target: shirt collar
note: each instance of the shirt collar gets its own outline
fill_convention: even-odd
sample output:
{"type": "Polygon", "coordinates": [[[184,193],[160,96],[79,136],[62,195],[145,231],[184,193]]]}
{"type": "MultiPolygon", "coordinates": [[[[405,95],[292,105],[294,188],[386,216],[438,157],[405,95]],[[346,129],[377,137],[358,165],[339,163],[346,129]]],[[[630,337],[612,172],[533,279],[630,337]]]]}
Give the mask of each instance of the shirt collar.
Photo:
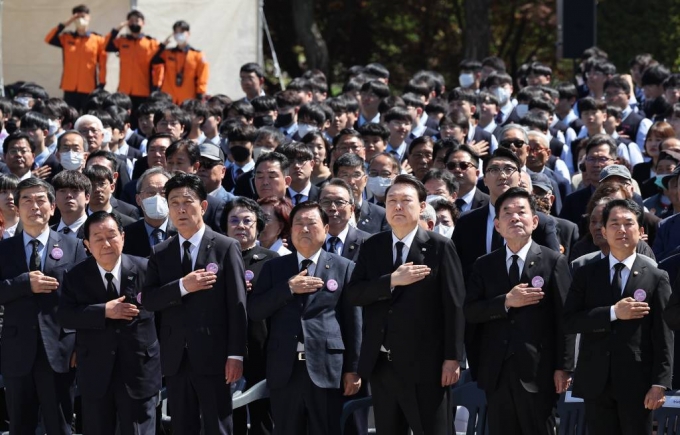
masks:
{"type": "Polygon", "coordinates": [[[622,112],[622,118],[621,116],[622,121],[626,119],[629,114],[632,113],[632,108],[628,105],[622,112]]]}
{"type": "MultiPolygon", "coordinates": [[[[144,223],[148,235],[152,235],[151,234],[156,228],[151,226],[145,220],[144,223]]],[[[166,233],[167,233],[168,218],[165,219],[165,220],[158,228],[159,229],[166,233]]]]}
{"type": "Polygon", "coordinates": [[[412,244],[416,234],[419,227],[416,224],[416,227],[402,239],[401,240],[392,232],[393,247],[399,241],[403,242],[407,250],[409,250],[412,244]]]}
{"type": "Polygon", "coordinates": [[[179,234],[180,247],[182,247],[184,242],[184,241],[189,240],[192,246],[196,247],[200,246],[200,243],[205,233],[205,225],[203,225],[197,232],[188,239],[183,238],[178,232],[178,236],[179,234]]]}
{"type": "Polygon", "coordinates": [[[385,152],[389,152],[394,151],[399,155],[398,159],[402,158],[406,150],[407,145],[405,141],[397,147],[395,147],[388,143],[385,152]]]}
{"type": "MultiPolygon", "coordinates": [[[[122,256],[118,258],[116,263],[111,271],[107,271],[103,268],[97,262],[97,266],[103,281],[107,283],[106,276],[105,278],[106,273],[111,273],[116,281],[119,283],[121,282],[121,270],[122,256]]],[[[119,290],[120,292],[120,287],[119,290]]]]}
{"type": "Polygon", "coordinates": [[[471,123],[473,122],[469,122],[469,128],[467,136],[468,142],[473,140],[474,138],[475,130],[476,126],[471,123]]]}
{"type": "Polygon", "coordinates": [[[289,193],[290,193],[292,198],[294,198],[296,194],[301,194],[304,196],[309,197],[309,195],[311,188],[311,184],[309,181],[308,183],[303,190],[299,192],[295,191],[292,187],[288,187],[289,193]]]}
{"type": "Polygon", "coordinates": [[[63,228],[68,227],[74,232],[78,232],[77,231],[84,223],[87,219],[89,214],[85,213],[70,225],[66,225],[62,219],[59,224],[57,228],[57,232],[60,232],[63,228]]]}
{"type": "Polygon", "coordinates": [[[511,259],[513,255],[517,255],[523,262],[526,262],[526,259],[529,251],[532,244],[532,239],[529,239],[528,243],[525,244],[517,253],[513,253],[507,245],[506,246],[506,262],[510,259],[511,259]]]}
{"type": "MultiPolygon", "coordinates": [[[[343,244],[344,246],[346,238],[348,234],[349,228],[349,224],[345,226],[345,227],[337,236],[343,244]]],[[[328,233],[326,236],[325,242],[327,243],[330,238],[330,237],[334,237],[328,233]]]]}
{"type": "Polygon", "coordinates": [[[473,187],[467,194],[462,196],[462,197],[460,198],[464,200],[466,204],[471,205],[472,202],[475,194],[476,192],[476,187],[473,187]]]}
{"type": "Polygon", "coordinates": [[[251,159],[251,161],[246,164],[242,166],[237,165],[239,164],[233,163],[232,166],[235,173],[237,171],[236,170],[240,168],[244,173],[254,169],[255,163],[255,161],[251,159]]]}
{"type": "MultiPolygon", "coordinates": [[[[50,229],[48,227],[48,229],[42,232],[39,236],[34,239],[36,239],[40,241],[43,247],[46,247],[48,242],[50,233],[50,229]]],[[[24,246],[28,246],[29,242],[31,242],[34,238],[32,237],[24,231],[23,234],[23,238],[24,246]]]]}
{"type": "Polygon", "coordinates": [[[636,258],[636,254],[634,251],[634,253],[622,261],[620,261],[613,256],[614,255],[610,253],[608,257],[609,259],[609,265],[610,269],[614,268],[615,265],[619,263],[623,263],[629,271],[630,270],[631,270],[634,262],[636,258]]]}
{"type": "Polygon", "coordinates": [[[312,261],[315,266],[318,264],[318,260],[322,250],[321,247],[318,251],[309,258],[304,257],[303,255],[298,252],[296,253],[298,262],[298,266],[300,266],[302,261],[308,259],[312,261]]]}
{"type": "Polygon", "coordinates": [[[490,200],[488,204],[489,210],[489,217],[493,220],[495,217],[496,216],[495,211],[495,206],[493,205],[492,204],[490,200]]]}

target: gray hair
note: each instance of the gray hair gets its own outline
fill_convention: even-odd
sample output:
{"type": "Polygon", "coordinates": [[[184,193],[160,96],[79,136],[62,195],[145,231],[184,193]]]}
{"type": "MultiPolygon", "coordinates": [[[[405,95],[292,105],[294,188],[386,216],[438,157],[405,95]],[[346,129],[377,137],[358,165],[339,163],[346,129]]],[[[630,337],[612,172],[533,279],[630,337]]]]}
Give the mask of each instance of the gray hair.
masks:
{"type": "Polygon", "coordinates": [[[425,208],[421,213],[419,217],[420,220],[426,222],[436,222],[437,219],[436,212],[433,206],[428,203],[425,208]]]}
{"type": "Polygon", "coordinates": [[[517,130],[521,132],[522,138],[527,145],[529,140],[528,138],[527,131],[523,126],[516,124],[511,123],[503,127],[500,132],[498,138],[499,136],[499,141],[504,139],[503,138],[507,132],[513,130],[517,130]]]}
{"type": "Polygon", "coordinates": [[[88,122],[93,123],[97,125],[99,129],[103,131],[104,128],[101,120],[95,116],[93,115],[86,114],[79,117],[75,122],[73,127],[75,130],[79,130],[79,128],[83,123],[88,122]]]}
{"type": "Polygon", "coordinates": [[[172,178],[172,175],[166,170],[162,167],[152,167],[144,172],[137,181],[136,185],[136,189],[137,193],[140,193],[143,184],[146,179],[151,176],[158,174],[165,176],[168,180],[172,178]]]}
{"type": "Polygon", "coordinates": [[[542,148],[549,149],[550,147],[550,142],[547,135],[544,134],[538,131],[534,131],[532,130],[527,133],[528,138],[529,140],[534,139],[540,144],[542,148]]]}

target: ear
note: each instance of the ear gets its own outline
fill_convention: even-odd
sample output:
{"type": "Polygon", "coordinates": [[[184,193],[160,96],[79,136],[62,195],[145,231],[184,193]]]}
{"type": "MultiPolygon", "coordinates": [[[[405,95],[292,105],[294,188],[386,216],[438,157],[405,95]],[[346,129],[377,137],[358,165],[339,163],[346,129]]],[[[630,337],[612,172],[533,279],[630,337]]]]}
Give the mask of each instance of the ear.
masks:
{"type": "Polygon", "coordinates": [[[293,179],[289,176],[285,176],[284,179],[284,180],[286,187],[289,187],[292,180],[293,179]]]}
{"type": "Polygon", "coordinates": [[[114,188],[116,184],[119,176],[119,173],[118,172],[114,172],[113,175],[113,182],[114,188]]]}
{"type": "Polygon", "coordinates": [[[139,194],[136,194],[135,197],[136,204],[140,207],[142,207],[142,202],[141,198],[139,194]]]}
{"type": "Polygon", "coordinates": [[[83,241],[84,246],[88,249],[87,250],[91,252],[89,240],[85,239],[83,241]]]}
{"type": "MultiPolygon", "coordinates": [[[[495,230],[500,234],[501,234],[500,229],[500,223],[498,219],[496,218],[495,217],[493,221],[495,230]]],[[[535,216],[536,218],[538,217],[536,216],[535,216]]]]}
{"type": "Polygon", "coordinates": [[[533,215],[532,220],[532,230],[535,230],[537,227],[539,222],[539,218],[538,215],[533,215]]]}
{"type": "Polygon", "coordinates": [[[201,213],[203,216],[207,210],[208,204],[207,200],[203,200],[205,201],[201,201],[200,206],[201,204],[201,213]]]}

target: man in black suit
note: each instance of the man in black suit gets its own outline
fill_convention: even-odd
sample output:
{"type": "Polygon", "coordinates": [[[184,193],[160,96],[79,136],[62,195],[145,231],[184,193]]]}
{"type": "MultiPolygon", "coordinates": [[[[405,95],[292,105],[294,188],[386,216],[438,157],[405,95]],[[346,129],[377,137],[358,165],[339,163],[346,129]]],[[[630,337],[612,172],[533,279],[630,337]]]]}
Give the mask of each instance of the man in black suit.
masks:
{"type": "Polygon", "coordinates": [[[287,158],[290,163],[288,174],[291,180],[286,192],[286,196],[290,197],[294,206],[305,201],[318,201],[320,189],[316,186],[311,184],[310,179],[314,164],[314,157],[311,151],[306,144],[298,143],[294,143],[287,146],[283,147],[283,153],[287,158]]]}
{"type": "Polygon", "coordinates": [[[201,432],[201,426],[207,435],[232,433],[232,410],[230,384],[241,378],[246,345],[245,274],[239,245],[235,240],[214,232],[205,226],[202,217],[207,207],[207,193],[199,177],[192,174],[178,173],[165,184],[165,195],[169,202],[170,218],[178,231],[177,235],[152,248],[142,298],[142,305],[148,310],[161,313],[162,372],[166,380],[173,432],[182,435],[193,435],[201,432]]]}
{"type": "Polygon", "coordinates": [[[143,211],[143,218],[124,227],[126,237],[122,253],[145,258],[150,257],[152,247],[177,234],[176,230],[168,218],[169,210],[163,187],[172,176],[161,167],[154,167],[144,172],[138,181],[137,203],[143,211]]]}
{"type": "MultiPolygon", "coordinates": [[[[486,166],[484,178],[484,184],[489,188],[490,198],[488,206],[476,209],[461,216],[456,224],[453,235],[453,240],[460,258],[463,272],[465,279],[469,276],[472,270],[472,266],[479,257],[502,247],[503,240],[494,228],[493,221],[495,214],[494,204],[497,198],[510,188],[520,186],[520,162],[516,155],[506,148],[500,148],[493,153],[486,166]]],[[[559,242],[556,235],[555,222],[548,216],[541,213],[537,213],[539,220],[538,227],[532,234],[533,240],[540,245],[548,247],[559,252],[559,242]]]]}
{"type": "Polygon", "coordinates": [[[510,188],[496,200],[495,228],[506,241],[506,245],[477,260],[467,284],[465,315],[467,321],[477,325],[479,365],[476,369],[478,385],[487,392],[489,434],[554,434],[555,426],[554,410],[559,395],[569,388],[574,362],[575,339],[564,332],[562,309],[570,286],[570,273],[565,257],[532,241],[531,234],[538,224],[535,201],[525,188],[510,188]],[[490,270],[508,272],[491,274],[490,270]]]}
{"type": "Polygon", "coordinates": [[[610,246],[610,254],[599,261],[582,266],[576,272],[564,309],[565,327],[567,333],[581,333],[578,362],[575,373],[573,395],[585,399],[587,425],[589,433],[626,434],[652,434],[652,410],[660,408],[665,401],[664,391],[671,386],[673,335],[662,318],[671,294],[671,290],[667,273],[658,269],[645,257],[634,253],[641,234],[642,210],[632,199],[617,199],[608,203],[603,210],[603,234],[610,246]]]}
{"type": "MultiPolygon", "coordinates": [[[[530,183],[533,195],[536,201],[537,210],[546,214],[550,214],[550,209],[554,200],[554,196],[552,193],[552,186],[547,176],[539,173],[532,173],[530,176],[530,183]]],[[[552,216],[550,217],[555,221],[557,236],[560,243],[560,251],[567,259],[570,258],[571,248],[579,239],[579,230],[577,225],[565,219],[552,216]]]]}
{"type": "Polygon", "coordinates": [[[92,256],[80,263],[66,274],[58,315],[62,326],[76,330],[76,349],[78,357],[78,385],[82,396],[83,433],[115,435],[117,422],[121,433],[154,434],[156,413],[157,395],[161,388],[160,351],[154,320],[154,314],[146,310],[138,301],[147,267],[147,260],[122,254],[124,239],[123,227],[118,215],[98,210],[90,216],[84,225],[85,238],[84,242],[92,256]]]}
{"type": "Polygon", "coordinates": [[[460,147],[449,152],[446,157],[446,170],[452,173],[459,184],[458,196],[455,202],[461,212],[465,212],[479,208],[488,206],[489,196],[477,188],[477,184],[479,176],[479,171],[480,159],[473,149],[466,145],[461,145],[460,147]]]}
{"type": "Polygon", "coordinates": [[[91,183],[88,177],[84,175],[79,171],[73,170],[65,170],[56,175],[52,181],[55,193],[56,212],[59,216],[52,228],[55,231],[70,237],[83,239],[84,235],[82,227],[87,218],[86,210],[90,199],[91,189],[91,183]]]}
{"type": "Polygon", "coordinates": [[[90,180],[92,187],[92,191],[87,209],[88,216],[97,211],[104,211],[117,215],[120,219],[123,225],[128,225],[133,223],[137,220],[126,215],[122,214],[112,207],[110,202],[115,184],[113,174],[108,167],[97,165],[89,165],[83,170],[83,174],[90,180]]]}
{"type": "Polygon", "coordinates": [[[267,350],[267,382],[270,389],[272,412],[277,433],[292,435],[307,433],[314,434],[341,434],[339,420],[342,413],[343,397],[357,394],[362,383],[357,372],[361,334],[361,309],[350,306],[344,293],[354,266],[352,262],[322,249],[328,230],[328,218],[317,202],[302,202],[291,211],[292,230],[291,237],[296,253],[270,260],[264,266],[249,301],[248,314],[255,321],[269,320],[271,327],[267,350]]]}
{"type": "Polygon", "coordinates": [[[323,248],[327,251],[341,256],[355,262],[358,258],[360,247],[371,235],[348,224],[354,212],[354,200],[351,187],[342,179],[333,179],[321,189],[320,198],[320,205],[329,217],[329,230],[324,243],[323,248]]]}
{"type": "Polygon", "coordinates": [[[363,199],[363,195],[368,179],[364,160],[356,154],[352,153],[346,153],[338,158],[334,163],[333,168],[333,173],[336,177],[345,180],[351,187],[353,192],[355,207],[354,215],[357,228],[370,234],[375,234],[379,232],[389,230],[389,225],[387,222],[384,208],[363,199]]]}
{"type": "Polygon", "coordinates": [[[232,164],[227,170],[222,182],[223,187],[229,192],[233,191],[239,178],[245,174],[252,171],[256,165],[253,159],[253,145],[257,136],[257,130],[251,125],[244,124],[229,130],[227,138],[228,140],[228,151],[231,156],[232,164]]]}
{"type": "MultiPolygon", "coordinates": [[[[96,165],[106,166],[112,172],[114,181],[112,187],[112,192],[109,201],[114,210],[119,213],[127,216],[134,220],[140,219],[140,213],[139,209],[131,204],[118,199],[119,192],[124,184],[120,181],[123,174],[127,175],[127,170],[123,170],[123,172],[119,173],[118,163],[118,159],[116,155],[109,151],[98,150],[87,157],[86,168],[96,165]]],[[[129,176],[125,182],[126,184],[129,180],[129,176]]]]}
{"type": "Polygon", "coordinates": [[[129,204],[135,204],[136,188],[136,183],[143,172],[150,168],[159,166],[165,168],[167,167],[166,157],[165,154],[167,149],[174,140],[174,137],[168,133],[157,133],[147,139],[147,153],[145,158],[136,161],[133,169],[132,178],[133,182],[129,182],[123,185],[119,198],[129,204]]]}
{"type": "Polygon", "coordinates": [[[409,427],[417,434],[444,434],[449,432],[445,395],[446,388],[458,381],[463,353],[464,318],[463,314],[464,288],[458,255],[451,240],[435,233],[426,231],[419,227],[419,216],[425,207],[426,191],[421,182],[409,175],[398,175],[386,193],[387,217],[393,231],[379,233],[364,242],[349,286],[346,291],[351,303],[364,307],[364,326],[358,374],[370,381],[374,402],[376,428],[379,433],[399,435],[407,433],[409,427]]]}
{"type": "Polygon", "coordinates": [[[4,308],[0,366],[5,385],[11,434],[35,434],[40,412],[47,434],[70,434],[73,411],[73,404],[70,391],[73,379],[75,333],[71,330],[63,329],[57,320],[56,313],[64,274],[87,256],[81,241],[50,230],[48,222],[55,209],[55,195],[52,186],[42,180],[31,177],[19,183],[15,197],[24,230],[19,236],[0,241],[0,302],[4,308]]]}

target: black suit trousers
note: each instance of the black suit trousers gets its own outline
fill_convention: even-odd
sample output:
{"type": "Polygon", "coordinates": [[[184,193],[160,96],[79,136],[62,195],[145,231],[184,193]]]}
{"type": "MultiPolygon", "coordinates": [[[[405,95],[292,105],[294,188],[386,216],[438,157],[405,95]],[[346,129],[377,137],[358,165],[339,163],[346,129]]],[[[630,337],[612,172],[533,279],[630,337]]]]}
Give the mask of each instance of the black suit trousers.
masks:
{"type": "Polygon", "coordinates": [[[133,399],[129,395],[122,376],[122,372],[125,368],[121,366],[120,361],[116,360],[110,383],[104,396],[100,398],[84,397],[82,401],[83,417],[83,433],[90,435],[151,435],[155,433],[156,427],[156,417],[157,395],[144,399],[133,399]],[[118,431],[115,430],[118,424],[118,431]]]}
{"type": "Polygon", "coordinates": [[[49,363],[42,340],[39,334],[36,357],[31,372],[25,376],[17,377],[4,377],[7,405],[10,422],[10,434],[15,435],[35,435],[39,420],[41,414],[45,430],[48,435],[70,435],[73,412],[73,394],[72,390],[75,374],[73,370],[67,373],[55,373],[49,363]]]}
{"type": "Polygon", "coordinates": [[[382,351],[370,379],[371,390],[373,395],[375,421],[377,434],[407,435],[410,427],[414,435],[447,435],[452,424],[448,415],[445,397],[445,389],[438,385],[416,384],[398,375],[392,363],[386,359],[382,351]]]}
{"type": "Polygon", "coordinates": [[[610,378],[602,394],[596,399],[585,399],[587,429],[589,434],[605,433],[609,435],[652,435],[653,413],[644,407],[644,397],[626,397],[621,400],[614,395],[611,378],[610,378]]]}
{"type": "Polygon", "coordinates": [[[522,385],[516,365],[518,359],[513,356],[504,362],[499,377],[497,389],[492,392],[487,392],[487,412],[489,428],[489,435],[553,435],[555,431],[555,406],[559,396],[555,393],[531,393],[522,385]]]}
{"type": "Polygon", "coordinates": [[[290,379],[284,387],[270,390],[270,398],[272,413],[277,435],[298,435],[302,434],[327,435],[340,435],[340,421],[344,402],[341,389],[321,388],[315,385],[309,376],[305,361],[296,361],[290,379]]]}
{"type": "Polygon", "coordinates": [[[169,411],[172,418],[172,425],[173,435],[195,435],[199,434],[212,435],[233,435],[232,410],[232,405],[230,385],[226,384],[224,374],[216,375],[199,375],[192,370],[188,355],[185,349],[180,367],[176,374],[166,377],[169,411]]]}

